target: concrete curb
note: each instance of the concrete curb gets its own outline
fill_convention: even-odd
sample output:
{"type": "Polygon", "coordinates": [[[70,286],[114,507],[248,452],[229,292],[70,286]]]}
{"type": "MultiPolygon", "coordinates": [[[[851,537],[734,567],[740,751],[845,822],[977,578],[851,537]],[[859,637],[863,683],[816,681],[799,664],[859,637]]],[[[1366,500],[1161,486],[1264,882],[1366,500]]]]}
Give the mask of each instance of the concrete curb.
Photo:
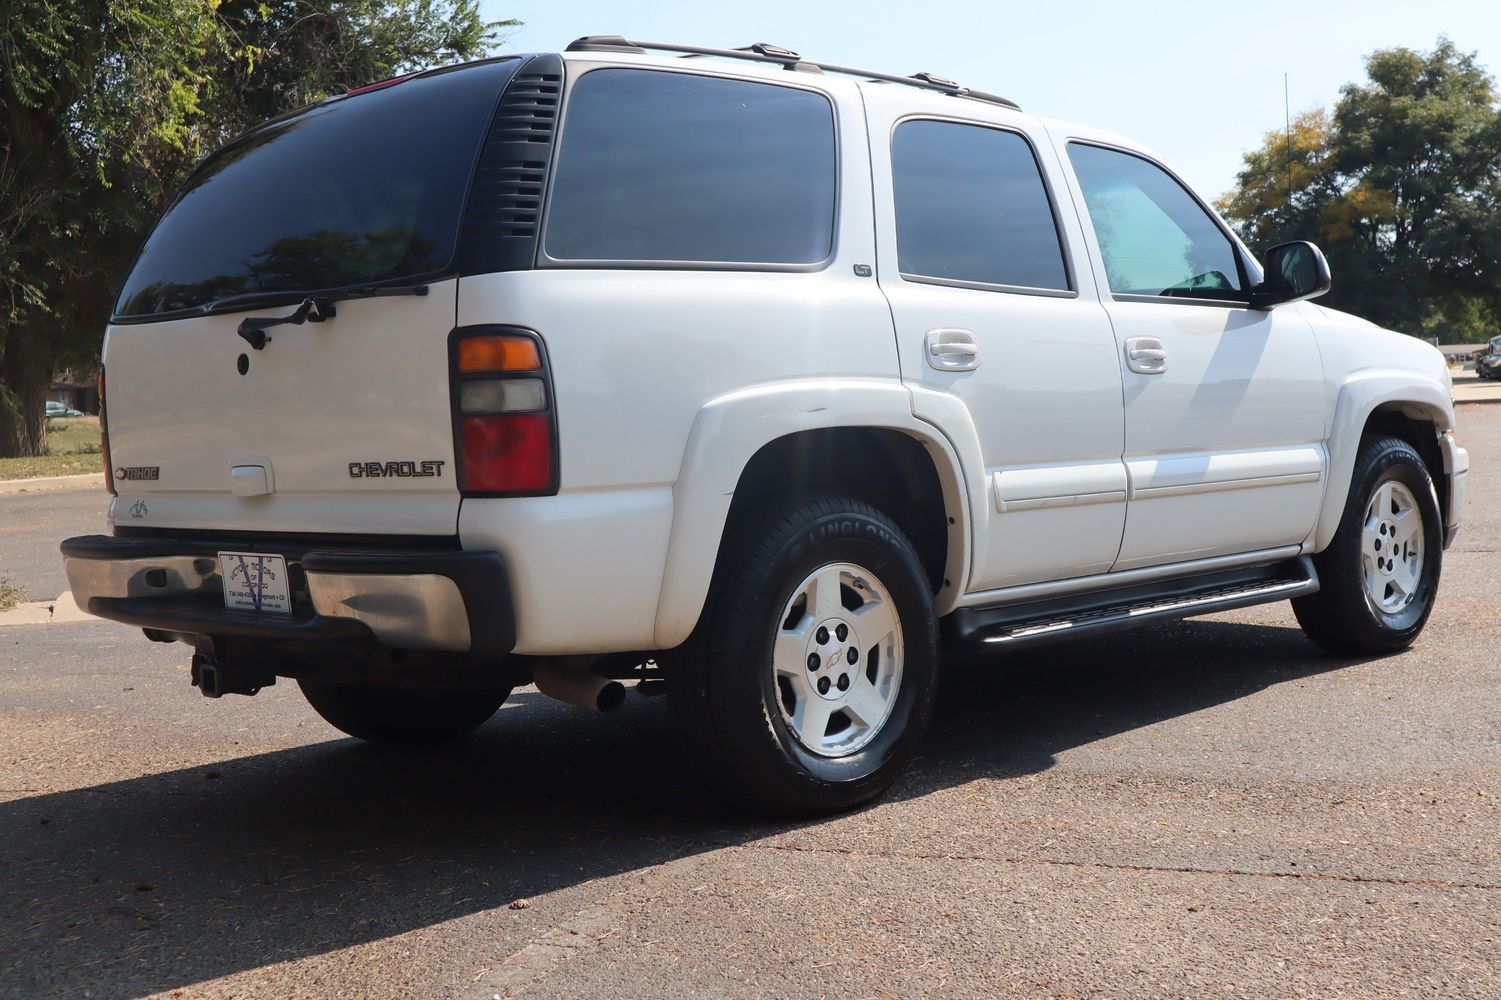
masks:
{"type": "Polygon", "coordinates": [[[23,493],[50,492],[89,489],[104,490],[105,480],[102,473],[87,473],[83,474],[8,480],[0,480],[0,495],[23,493]]]}
{"type": "Polygon", "coordinates": [[[49,624],[57,624],[90,620],[93,617],[79,609],[70,592],[65,592],[53,601],[37,601],[24,603],[8,611],[0,612],[0,627],[16,625],[49,624]]]}

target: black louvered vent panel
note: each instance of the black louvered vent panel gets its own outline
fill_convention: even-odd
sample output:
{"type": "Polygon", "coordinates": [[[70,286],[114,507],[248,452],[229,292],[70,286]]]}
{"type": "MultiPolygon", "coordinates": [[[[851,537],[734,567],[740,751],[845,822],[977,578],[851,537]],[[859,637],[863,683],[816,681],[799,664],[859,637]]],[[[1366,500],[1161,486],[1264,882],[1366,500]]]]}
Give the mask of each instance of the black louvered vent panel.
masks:
{"type": "Polygon", "coordinates": [[[463,244],[463,273],[472,274],[528,268],[534,259],[545,181],[551,156],[561,102],[563,81],[561,60],[555,55],[533,57],[519,70],[507,88],[497,108],[486,138],[472,186],[465,220],[463,244]]]}

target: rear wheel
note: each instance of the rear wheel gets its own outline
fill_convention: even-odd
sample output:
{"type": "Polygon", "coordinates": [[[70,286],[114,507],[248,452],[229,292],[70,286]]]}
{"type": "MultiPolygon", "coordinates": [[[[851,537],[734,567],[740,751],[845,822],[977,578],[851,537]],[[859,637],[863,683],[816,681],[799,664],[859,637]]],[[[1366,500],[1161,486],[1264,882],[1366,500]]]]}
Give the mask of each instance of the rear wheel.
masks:
{"type": "Polygon", "coordinates": [[[814,813],[848,808],[874,797],[891,784],[927,727],[936,683],[936,626],[926,577],[909,540],[889,518],[868,505],[850,498],[822,497],[802,502],[745,537],[746,542],[723,553],[701,633],[676,672],[670,692],[675,716],[718,783],[760,806],[783,812],[814,813]]]}
{"type": "Polygon", "coordinates": [[[1320,592],[1292,601],[1297,619],[1310,640],[1333,652],[1350,655],[1381,654],[1405,649],[1418,637],[1432,609],[1441,569],[1443,529],[1436,494],[1425,464],[1410,444],[1396,437],[1366,437],[1355,464],[1349,497],[1337,533],[1327,549],[1314,557],[1321,583],[1320,592]]]}
{"type": "Polygon", "coordinates": [[[510,689],[431,693],[421,693],[391,688],[309,680],[303,679],[298,684],[310,705],[324,720],[348,735],[372,742],[399,744],[434,743],[456,738],[478,727],[492,717],[509,695],[510,689]]]}

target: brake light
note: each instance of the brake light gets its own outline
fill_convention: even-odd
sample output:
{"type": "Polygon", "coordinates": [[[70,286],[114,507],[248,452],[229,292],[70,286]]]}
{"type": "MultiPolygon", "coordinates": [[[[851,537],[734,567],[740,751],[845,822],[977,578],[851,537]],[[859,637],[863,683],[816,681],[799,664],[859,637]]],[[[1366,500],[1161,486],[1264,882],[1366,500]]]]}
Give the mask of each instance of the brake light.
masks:
{"type": "Polygon", "coordinates": [[[549,374],[541,341],[532,331],[491,327],[459,332],[454,339],[452,379],[460,489],[467,495],[508,496],[556,494],[558,467],[555,417],[549,374]]]}
{"type": "Polygon", "coordinates": [[[101,366],[97,384],[99,400],[99,410],[101,441],[101,455],[106,488],[111,495],[118,495],[114,483],[106,416],[105,391],[105,372],[101,366]]]}
{"type": "Polygon", "coordinates": [[[353,89],[347,90],[344,96],[348,97],[383,89],[398,84],[418,74],[409,73],[403,75],[387,79],[353,89]]]}

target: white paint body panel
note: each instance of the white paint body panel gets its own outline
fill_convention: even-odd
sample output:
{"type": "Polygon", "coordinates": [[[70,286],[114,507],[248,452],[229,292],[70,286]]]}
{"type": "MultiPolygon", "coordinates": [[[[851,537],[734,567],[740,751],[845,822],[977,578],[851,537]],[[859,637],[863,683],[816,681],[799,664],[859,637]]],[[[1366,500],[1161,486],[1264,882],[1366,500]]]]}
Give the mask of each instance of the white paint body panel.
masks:
{"type": "MultiPolygon", "coordinates": [[[[955,398],[966,411],[978,437],[982,467],[974,475],[993,492],[990,501],[976,511],[970,589],[983,589],[1107,571],[1117,555],[1126,514],[1126,475],[1121,460],[1123,421],[1120,374],[1109,319],[1101,307],[1089,269],[1074,265],[1076,291],[1070,296],[1042,295],[988,288],[956,287],[904,278],[897,262],[895,213],[892,201],[891,135],[905,119],[938,119],[1007,130],[1026,137],[1045,172],[1056,178],[1057,164],[1048,137],[1035,118],[999,106],[912,94],[894,87],[865,86],[875,180],[877,232],[882,245],[878,273],[896,324],[903,378],[908,384],[955,398]],[[970,331],[979,347],[978,364],[972,371],[940,370],[928,362],[929,334],[944,329],[970,331]],[[1095,503],[1060,502],[1087,493],[1095,503]],[[1013,504],[1017,499],[1054,502],[1013,504]]],[[[1068,244],[1080,245],[1076,217],[1060,212],[1068,244]]],[[[1053,180],[1055,200],[1068,197],[1053,180]]]]}
{"type": "Polygon", "coordinates": [[[158,467],[160,479],[119,481],[121,525],[209,530],[451,535],[456,527],[460,499],[454,473],[446,339],[453,327],[458,281],[434,283],[426,296],[369,298],[338,302],[336,316],[324,322],[272,328],[270,344],[255,352],[235,331],[246,315],[286,315],[292,305],[172,321],[114,326],[107,333],[103,358],[108,380],[108,421],[113,465],[158,467]],[[442,461],[442,475],[412,478],[351,478],[350,462],[442,461]],[[238,496],[233,468],[253,465],[267,471],[251,485],[242,477],[238,496]],[[235,365],[241,353],[250,360],[244,376],[235,365]]]}
{"type": "Polygon", "coordinates": [[[762,445],[795,430],[886,422],[917,426],[898,376],[889,309],[874,279],[855,275],[854,266],[873,262],[870,174],[857,91],[851,80],[795,80],[825,90],[845,131],[839,144],[839,214],[833,255],[824,267],[804,272],[559,267],[464,278],[459,294],[459,325],[504,322],[536,330],[546,341],[555,389],[561,460],[560,494],[551,498],[464,501],[459,533],[465,547],[496,548],[508,558],[515,581],[519,653],[558,653],[672,646],[686,638],[702,607],[729,504],[744,465],[762,445]],[[837,384],[810,384],[835,372],[837,384]],[[585,628],[578,609],[590,608],[585,628]]]}
{"type": "MultiPolygon", "coordinates": [[[[1129,474],[1130,502],[1116,571],[1276,547],[1303,540],[1321,502],[1326,424],[1325,374],[1314,332],[1297,304],[1268,310],[1176,300],[1136,301],[1113,297],[1086,202],[1070,166],[1066,181],[1088,251],[1087,258],[1111,321],[1122,364],[1125,416],[1124,460],[1129,474]],[[1159,342],[1167,357],[1154,371],[1134,371],[1127,362],[1132,341],[1159,342]]],[[[1071,125],[1051,128],[1060,164],[1068,166],[1067,149],[1070,140],[1093,141],[1156,157],[1110,134],[1071,125]]]]}

